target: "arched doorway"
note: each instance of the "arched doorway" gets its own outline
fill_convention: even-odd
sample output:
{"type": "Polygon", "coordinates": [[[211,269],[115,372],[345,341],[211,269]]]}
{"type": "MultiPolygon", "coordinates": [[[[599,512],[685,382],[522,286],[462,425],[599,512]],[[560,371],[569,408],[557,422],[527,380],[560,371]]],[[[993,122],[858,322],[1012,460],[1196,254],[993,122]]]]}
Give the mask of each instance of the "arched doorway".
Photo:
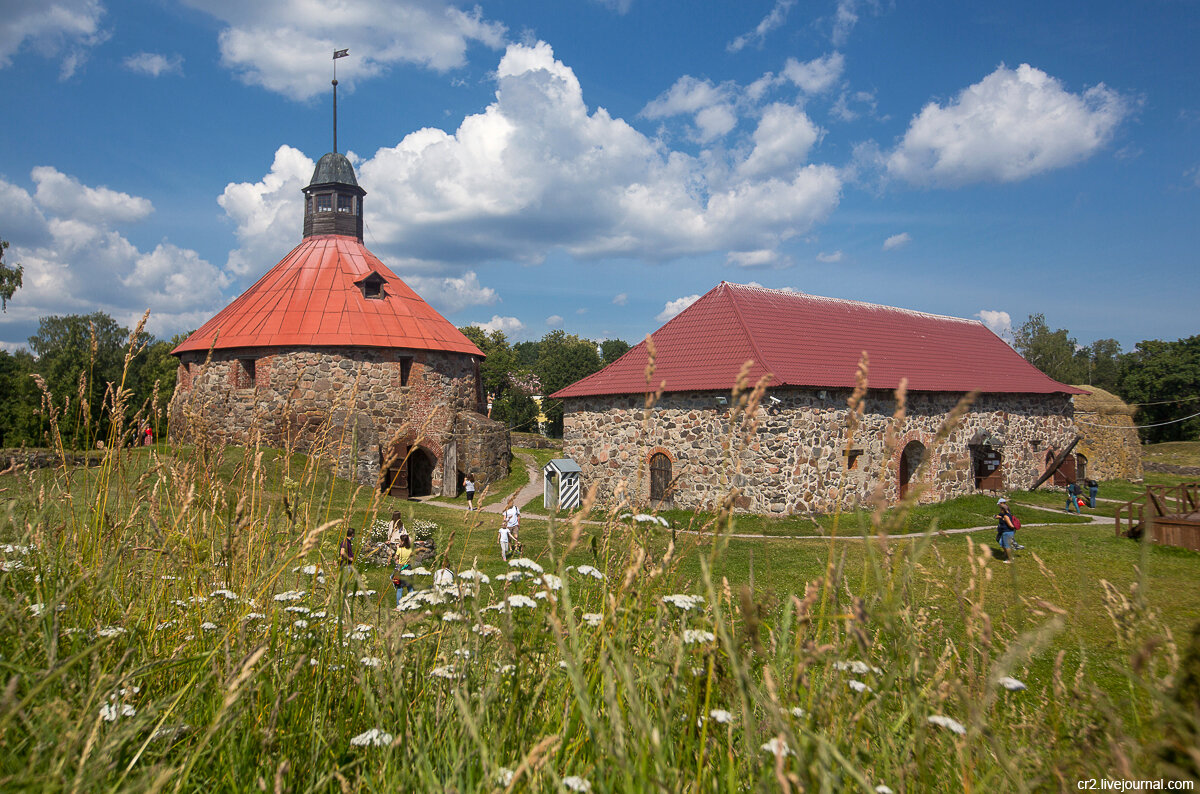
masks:
{"type": "Polygon", "coordinates": [[[671,497],[672,461],[666,454],[659,452],[650,457],[650,499],[652,503],[670,503],[671,497]]]}
{"type": "Polygon", "coordinates": [[[1080,453],[1076,453],[1075,457],[1076,465],[1076,481],[1084,481],[1088,479],[1087,464],[1087,460],[1086,456],[1080,453]]]}
{"type": "Polygon", "coordinates": [[[924,459],[926,448],[921,442],[915,440],[908,443],[904,448],[901,454],[899,464],[899,497],[902,499],[906,497],[910,483],[924,459]]]}
{"type": "Polygon", "coordinates": [[[433,476],[436,465],[436,460],[429,452],[419,447],[411,450],[408,463],[409,475],[409,497],[415,497],[428,496],[432,494],[433,484],[433,476]]]}

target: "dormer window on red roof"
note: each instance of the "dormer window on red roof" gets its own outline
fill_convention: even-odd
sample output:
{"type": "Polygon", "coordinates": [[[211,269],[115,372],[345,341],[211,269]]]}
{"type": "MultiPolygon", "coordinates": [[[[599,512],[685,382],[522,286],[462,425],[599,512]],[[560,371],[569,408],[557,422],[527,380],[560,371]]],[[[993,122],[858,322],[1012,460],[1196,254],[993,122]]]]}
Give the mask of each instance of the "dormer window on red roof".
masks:
{"type": "Polygon", "coordinates": [[[372,271],[368,276],[355,283],[362,291],[364,298],[368,299],[383,300],[386,296],[384,290],[385,279],[376,272],[372,271]]]}

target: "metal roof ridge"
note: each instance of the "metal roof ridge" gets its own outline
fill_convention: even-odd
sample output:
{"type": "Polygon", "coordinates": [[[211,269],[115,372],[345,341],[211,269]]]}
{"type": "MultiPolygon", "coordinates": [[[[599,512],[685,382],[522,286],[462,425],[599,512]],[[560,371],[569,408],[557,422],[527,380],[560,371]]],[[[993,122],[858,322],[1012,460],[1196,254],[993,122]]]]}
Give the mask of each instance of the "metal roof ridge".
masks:
{"type": "Polygon", "coordinates": [[[721,282],[733,287],[746,290],[752,290],[779,295],[785,297],[807,298],[816,301],[828,302],[860,306],[865,308],[878,309],[912,315],[959,322],[986,327],[981,321],[959,317],[858,300],[819,295],[796,290],[771,288],[759,285],[741,284],[730,282],[721,282]]]}
{"type": "MultiPolygon", "coordinates": [[[[734,313],[748,341],[752,351],[757,356],[757,363],[761,364],[773,380],[775,376],[775,371],[773,367],[769,365],[758,346],[743,317],[740,304],[736,298],[735,290],[727,290],[734,309],[734,313]]],[[[732,286],[741,286],[739,285],[729,285],[732,286]]]]}

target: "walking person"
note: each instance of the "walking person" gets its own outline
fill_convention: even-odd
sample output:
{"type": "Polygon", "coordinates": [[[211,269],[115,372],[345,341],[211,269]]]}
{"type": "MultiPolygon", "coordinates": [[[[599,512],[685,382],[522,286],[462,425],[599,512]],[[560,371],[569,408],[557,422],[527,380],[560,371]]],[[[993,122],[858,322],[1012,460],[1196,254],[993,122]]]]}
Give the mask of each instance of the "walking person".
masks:
{"type": "Polygon", "coordinates": [[[353,564],[355,555],[353,543],[355,532],[354,527],[347,528],[346,535],[339,548],[339,563],[342,565],[348,565],[353,564]]]}
{"type": "Polygon", "coordinates": [[[1080,490],[1076,482],[1072,481],[1067,486],[1066,512],[1071,512],[1072,507],[1077,514],[1081,514],[1078,502],[1080,490]]]}
{"type": "Polygon", "coordinates": [[[1015,548],[1015,532],[1020,522],[1014,517],[1009,508],[1007,499],[1002,497],[998,501],[998,512],[995,517],[998,521],[997,530],[997,539],[1002,549],[1005,553],[1005,557],[1002,562],[1006,564],[1010,564],[1015,548]]]}
{"type": "Polygon", "coordinates": [[[509,553],[511,536],[509,528],[503,523],[499,529],[499,542],[503,561],[507,562],[509,553]]]}
{"type": "Polygon", "coordinates": [[[507,508],[503,514],[503,525],[508,530],[510,537],[510,542],[514,551],[518,551],[520,547],[519,530],[520,510],[514,503],[507,508]]]}
{"type": "Polygon", "coordinates": [[[394,568],[392,574],[392,583],[396,589],[397,607],[406,591],[415,592],[410,579],[405,576],[404,572],[410,570],[413,551],[409,535],[405,533],[400,535],[398,545],[393,555],[394,568]]]}
{"type": "Polygon", "coordinates": [[[468,473],[464,479],[464,487],[467,501],[468,511],[475,510],[473,502],[476,490],[476,485],[473,475],[468,473]]]}
{"type": "Polygon", "coordinates": [[[1091,479],[1085,480],[1089,493],[1088,506],[1091,508],[1095,508],[1098,491],[1098,481],[1091,479]]]}

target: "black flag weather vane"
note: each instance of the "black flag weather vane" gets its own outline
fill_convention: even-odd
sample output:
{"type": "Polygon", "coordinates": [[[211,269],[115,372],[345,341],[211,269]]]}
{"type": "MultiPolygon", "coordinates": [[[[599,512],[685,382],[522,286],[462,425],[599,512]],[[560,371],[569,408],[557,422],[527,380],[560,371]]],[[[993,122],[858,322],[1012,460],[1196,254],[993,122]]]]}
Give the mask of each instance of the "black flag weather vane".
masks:
{"type": "Polygon", "coordinates": [[[349,53],[349,48],[344,49],[335,49],[332,56],[333,64],[333,77],[332,81],[333,91],[333,151],[338,153],[337,138],[337,88],[338,82],[336,76],[336,60],[344,57],[348,57],[349,53]]]}

